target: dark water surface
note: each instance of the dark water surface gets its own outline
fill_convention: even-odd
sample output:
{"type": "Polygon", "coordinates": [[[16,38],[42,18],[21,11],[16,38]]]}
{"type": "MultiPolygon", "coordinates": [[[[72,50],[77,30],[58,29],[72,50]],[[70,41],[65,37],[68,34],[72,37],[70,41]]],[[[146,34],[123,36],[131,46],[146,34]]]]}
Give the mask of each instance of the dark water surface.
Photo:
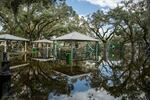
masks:
{"type": "Polygon", "coordinates": [[[27,56],[28,57],[21,56],[20,60],[17,56],[15,59],[11,59],[11,66],[29,63],[29,65],[17,68],[11,70],[12,74],[11,89],[11,94],[9,98],[11,100],[101,100],[111,100],[115,99],[113,97],[108,95],[107,92],[104,91],[100,89],[98,89],[99,87],[100,81],[98,81],[94,75],[95,71],[96,73],[97,71],[95,66],[88,68],[91,65],[85,65],[85,62],[80,62],[77,66],[71,67],[70,65],[62,64],[61,65],[59,61],[51,61],[43,62],[32,60],[31,57],[27,56]]]}

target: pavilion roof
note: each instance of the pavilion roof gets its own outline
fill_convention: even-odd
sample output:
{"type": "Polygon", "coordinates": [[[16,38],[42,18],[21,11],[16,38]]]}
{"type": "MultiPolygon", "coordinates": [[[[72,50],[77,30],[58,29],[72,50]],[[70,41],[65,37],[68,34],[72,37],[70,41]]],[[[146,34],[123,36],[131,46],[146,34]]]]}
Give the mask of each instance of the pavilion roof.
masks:
{"type": "Polygon", "coordinates": [[[56,38],[52,40],[61,41],[98,41],[98,40],[83,34],[77,32],[74,32],[67,34],[56,38]]]}
{"type": "Polygon", "coordinates": [[[53,41],[45,39],[41,39],[41,40],[32,41],[35,43],[53,43],[53,41]]]}
{"type": "Polygon", "coordinates": [[[0,40],[7,40],[20,41],[29,41],[29,40],[24,38],[12,35],[8,34],[1,34],[0,36],[0,40]]]}

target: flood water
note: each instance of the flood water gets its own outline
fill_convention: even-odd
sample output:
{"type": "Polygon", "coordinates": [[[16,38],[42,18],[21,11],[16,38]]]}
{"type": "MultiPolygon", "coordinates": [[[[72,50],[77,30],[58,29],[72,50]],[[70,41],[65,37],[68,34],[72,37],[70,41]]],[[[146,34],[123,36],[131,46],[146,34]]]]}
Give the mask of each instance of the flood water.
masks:
{"type": "MultiPolygon", "coordinates": [[[[76,65],[78,66],[71,67],[70,65],[66,65],[65,62],[63,63],[59,61],[52,61],[54,60],[44,62],[32,60],[30,56],[21,56],[20,59],[18,57],[10,60],[11,66],[14,66],[27,63],[28,65],[12,69],[11,70],[12,75],[11,84],[11,88],[10,95],[8,99],[13,100],[114,100],[114,97],[110,96],[106,91],[99,87],[101,82],[94,75],[95,71],[96,73],[97,71],[96,67],[92,65],[91,66],[86,64],[86,62],[81,62],[76,65]]],[[[91,61],[90,61],[91,64],[95,63],[91,61]]]]}

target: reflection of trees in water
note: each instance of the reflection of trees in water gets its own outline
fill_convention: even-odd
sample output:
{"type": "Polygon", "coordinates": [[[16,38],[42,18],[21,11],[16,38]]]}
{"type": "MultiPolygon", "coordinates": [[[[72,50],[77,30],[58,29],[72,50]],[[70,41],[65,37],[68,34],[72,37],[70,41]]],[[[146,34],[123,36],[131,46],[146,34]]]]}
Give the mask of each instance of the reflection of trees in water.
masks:
{"type": "MultiPolygon", "coordinates": [[[[88,19],[89,19],[89,25],[92,24],[92,26],[91,31],[106,45],[101,48],[106,52],[104,52],[100,53],[103,54],[100,56],[104,56],[103,60],[105,60],[104,65],[101,65],[101,69],[98,73],[97,70],[94,74],[95,80],[93,81],[98,81],[99,79],[99,86],[101,86],[107,90],[113,95],[117,97],[119,96],[123,96],[132,100],[142,99],[140,97],[141,95],[148,100],[150,99],[150,50],[149,25],[150,27],[148,18],[147,18],[149,14],[149,0],[147,0],[147,3],[143,0],[136,2],[133,1],[135,0],[130,0],[126,2],[122,2],[122,7],[117,7],[113,9],[112,9],[107,13],[106,14],[102,11],[98,11],[93,13],[88,19]],[[103,26],[103,21],[108,23],[113,23],[114,30],[115,31],[105,32],[110,34],[112,32],[113,36],[112,38],[108,39],[108,41],[103,41],[106,39],[102,37],[106,36],[105,35],[101,36],[103,32],[99,31],[105,24],[103,26]],[[108,44],[104,43],[110,41],[110,40],[115,42],[112,46],[113,52],[110,52],[112,57],[115,57],[111,60],[121,60],[121,64],[115,64],[110,61],[109,62],[110,58],[106,59],[104,59],[108,52],[107,49],[108,44]],[[119,49],[123,49],[123,53],[119,53],[119,49]],[[120,55],[122,57],[115,58],[120,55]],[[115,37],[117,40],[114,41],[115,37]],[[128,9],[129,10],[124,10],[124,9],[128,9]],[[119,46],[120,44],[121,48],[119,46]]],[[[105,29],[109,31],[109,26],[105,29]]]]}
{"type": "Polygon", "coordinates": [[[121,62],[116,64],[116,62],[107,61],[107,62],[102,61],[100,65],[100,69],[94,71],[92,75],[93,76],[92,80],[91,84],[92,82],[93,87],[103,88],[111,94],[116,97],[122,96],[124,98],[135,99],[146,98],[149,93],[150,89],[150,80],[149,82],[150,72],[148,65],[149,67],[150,63],[145,60],[147,59],[141,59],[134,62],[127,64],[128,63],[123,63],[121,62]],[[143,98],[142,96],[143,94],[143,98]]]}
{"type": "MultiPolygon", "coordinates": [[[[102,60],[99,63],[93,70],[90,70],[92,74],[91,75],[90,80],[88,80],[90,83],[90,87],[95,88],[98,90],[102,88],[108,91],[108,92],[116,97],[121,96],[139,99],[139,95],[143,93],[148,93],[146,92],[150,89],[149,87],[149,83],[146,76],[150,77],[149,76],[149,62],[144,63],[145,59],[143,59],[130,63],[126,63],[119,61],[120,62],[107,61],[107,62],[102,60]],[[140,63],[146,64],[142,66],[146,69],[140,69],[142,68],[140,63]],[[145,72],[140,72],[140,70],[144,71],[145,72]],[[101,66],[100,68],[97,66],[101,66]]],[[[67,94],[70,95],[71,91],[74,89],[73,84],[77,82],[78,79],[81,80],[86,80],[87,77],[82,77],[74,79],[69,82],[64,78],[66,77],[58,77],[58,79],[53,78],[51,77],[55,75],[54,74],[52,70],[54,66],[55,68],[58,64],[51,62],[37,62],[33,61],[35,62],[30,62],[30,66],[23,67],[13,70],[12,87],[12,94],[18,98],[25,99],[25,100],[32,99],[44,100],[48,98],[49,93],[53,93],[55,95],[67,94]]],[[[61,65],[58,65],[59,69],[61,65]]],[[[76,70],[72,71],[75,72],[76,70]]],[[[66,67],[63,68],[66,69],[66,67]]]]}
{"type": "MultiPolygon", "coordinates": [[[[57,74],[57,77],[54,76],[56,76],[52,69],[57,66],[58,67],[60,68],[61,66],[60,65],[56,65],[56,63],[50,62],[41,62],[33,61],[29,63],[31,64],[30,65],[16,69],[12,70],[13,75],[12,78],[12,90],[11,92],[13,97],[17,97],[17,99],[30,100],[34,99],[41,100],[46,100],[48,97],[49,93],[53,93],[54,95],[58,95],[65,94],[70,95],[71,91],[75,89],[74,88],[73,84],[77,82],[77,80],[81,80],[79,81],[86,80],[88,85],[89,79],[87,79],[87,76],[84,76],[71,79],[70,78],[62,77],[61,75],[57,74]]],[[[78,71],[77,74],[79,74],[79,71],[82,74],[83,71],[80,71],[82,69],[78,68],[80,69],[73,69],[73,72],[76,72],[76,70],[78,71]]],[[[62,67],[63,70],[63,68],[65,69],[69,67],[62,67]]]]}
{"type": "Polygon", "coordinates": [[[15,94],[17,98],[20,98],[28,100],[29,99],[35,99],[46,100],[48,98],[48,94],[51,92],[54,92],[54,94],[62,94],[67,92],[67,89],[66,82],[62,80],[61,82],[56,80],[53,80],[51,77],[51,67],[49,62],[36,62],[38,63],[32,62],[31,65],[17,69],[13,72],[12,85],[12,92],[14,96],[15,94]]]}

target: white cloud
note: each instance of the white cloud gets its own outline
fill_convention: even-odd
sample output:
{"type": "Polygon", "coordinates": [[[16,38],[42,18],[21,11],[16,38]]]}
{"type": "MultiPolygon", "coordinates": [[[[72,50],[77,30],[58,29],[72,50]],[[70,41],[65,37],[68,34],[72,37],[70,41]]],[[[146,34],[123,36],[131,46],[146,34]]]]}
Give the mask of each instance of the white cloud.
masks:
{"type": "Polygon", "coordinates": [[[59,96],[55,96],[52,94],[49,95],[49,100],[115,100],[116,99],[112,96],[109,95],[109,93],[108,95],[106,91],[101,91],[103,90],[99,91],[95,91],[94,89],[91,89],[85,92],[78,92],[74,94],[71,96],[63,95],[59,96]],[[90,96],[90,99],[89,98],[90,96]]]}
{"type": "Polygon", "coordinates": [[[85,17],[87,16],[83,14],[79,14],[79,18],[85,17]]]}
{"type": "Polygon", "coordinates": [[[78,0],[81,1],[86,1],[92,4],[101,6],[102,7],[106,7],[113,8],[117,6],[121,1],[124,1],[122,0],[78,0]]]}

